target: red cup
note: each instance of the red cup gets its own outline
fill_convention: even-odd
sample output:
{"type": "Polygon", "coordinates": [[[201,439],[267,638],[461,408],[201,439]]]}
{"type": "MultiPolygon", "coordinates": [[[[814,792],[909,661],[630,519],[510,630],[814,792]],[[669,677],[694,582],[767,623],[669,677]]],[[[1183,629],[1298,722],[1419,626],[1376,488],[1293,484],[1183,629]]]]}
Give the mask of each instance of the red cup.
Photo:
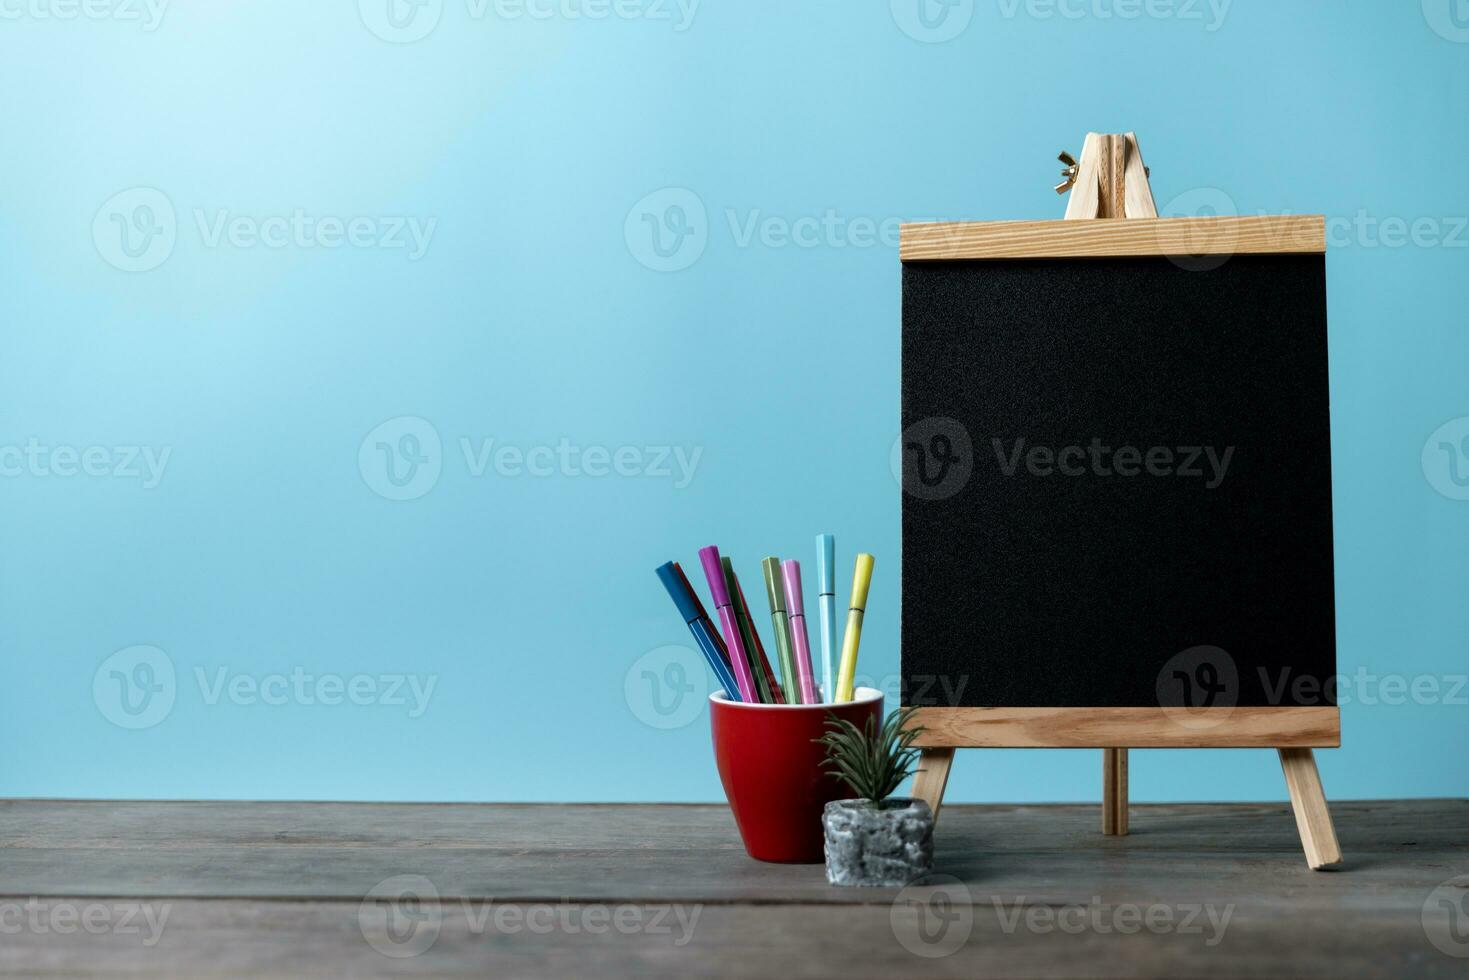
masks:
{"type": "Polygon", "coordinates": [[[831,770],[821,766],[827,750],[815,741],[827,732],[826,721],[833,714],[863,729],[871,718],[882,720],[883,693],[875,689],[857,688],[853,701],[836,704],[780,705],[728,701],[720,690],[710,696],[712,737],[720,777],[748,854],[760,861],[787,863],[816,863],[824,861],[823,810],[826,802],[855,796],[846,782],[826,774],[831,770]]]}

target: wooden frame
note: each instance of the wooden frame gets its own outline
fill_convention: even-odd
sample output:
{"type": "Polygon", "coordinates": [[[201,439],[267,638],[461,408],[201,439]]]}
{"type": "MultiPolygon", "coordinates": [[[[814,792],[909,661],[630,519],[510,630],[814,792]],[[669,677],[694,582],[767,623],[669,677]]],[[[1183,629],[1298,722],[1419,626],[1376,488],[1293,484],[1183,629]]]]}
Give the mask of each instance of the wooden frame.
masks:
{"type": "MultiPolygon", "coordinates": [[[[1132,748],[1277,748],[1308,865],[1315,870],[1337,867],[1342,860],[1312,749],[1340,746],[1340,713],[1337,707],[1266,706],[1202,708],[1134,707],[919,707],[909,723],[926,727],[914,744],[923,750],[913,792],[938,814],[957,747],[1103,748],[1103,834],[1120,836],[1128,833],[1128,750],[1132,748]]],[[[1239,216],[1159,218],[1135,134],[1087,134],[1080,160],[1066,172],[1072,180],[1065,220],[903,224],[900,231],[901,262],[1180,255],[1307,254],[1326,251],[1323,215],[1239,216]]]]}
{"type": "Polygon", "coordinates": [[[1106,219],[1082,222],[1064,220],[932,223],[906,223],[900,226],[900,257],[903,262],[993,259],[1113,257],[1161,255],[1280,254],[1325,253],[1324,215],[1277,215],[1120,219],[1106,219]]]}
{"type": "Polygon", "coordinates": [[[914,744],[923,747],[1054,748],[1092,748],[1103,746],[1118,748],[1323,748],[1340,746],[1340,711],[1334,706],[1271,706],[1259,707],[1177,708],[1149,707],[1086,707],[1064,708],[1034,707],[920,707],[912,716],[912,724],[926,727],[914,744]]]}

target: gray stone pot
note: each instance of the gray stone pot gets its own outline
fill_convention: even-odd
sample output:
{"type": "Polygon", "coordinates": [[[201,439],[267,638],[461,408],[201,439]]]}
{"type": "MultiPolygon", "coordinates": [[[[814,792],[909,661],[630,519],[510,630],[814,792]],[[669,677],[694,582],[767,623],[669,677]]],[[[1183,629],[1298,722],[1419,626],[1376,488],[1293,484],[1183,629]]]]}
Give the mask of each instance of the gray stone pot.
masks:
{"type": "Polygon", "coordinates": [[[869,800],[848,799],[829,802],[824,807],[825,849],[827,876],[830,884],[848,886],[903,886],[932,872],[932,838],[934,817],[926,801],[893,797],[878,807],[869,800]]]}

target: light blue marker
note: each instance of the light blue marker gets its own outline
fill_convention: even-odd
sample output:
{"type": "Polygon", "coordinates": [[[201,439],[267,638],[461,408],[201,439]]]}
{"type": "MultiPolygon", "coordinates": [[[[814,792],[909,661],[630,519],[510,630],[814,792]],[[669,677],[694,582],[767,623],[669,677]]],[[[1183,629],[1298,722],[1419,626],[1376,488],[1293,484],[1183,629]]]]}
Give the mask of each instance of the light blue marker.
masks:
{"type": "Polygon", "coordinates": [[[836,598],[834,585],[835,543],[833,534],[822,534],[817,536],[818,605],[818,617],[820,625],[820,657],[821,691],[824,702],[832,702],[835,696],[837,647],[836,598]]]}

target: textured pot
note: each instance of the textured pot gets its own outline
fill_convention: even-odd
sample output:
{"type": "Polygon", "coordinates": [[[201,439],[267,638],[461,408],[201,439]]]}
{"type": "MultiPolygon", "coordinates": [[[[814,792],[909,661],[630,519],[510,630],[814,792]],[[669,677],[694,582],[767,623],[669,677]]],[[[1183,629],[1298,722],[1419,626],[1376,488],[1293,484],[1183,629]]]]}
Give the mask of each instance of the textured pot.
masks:
{"type": "Polygon", "coordinates": [[[932,872],[934,816],[924,800],[894,798],[879,807],[866,800],[840,800],[827,803],[823,815],[827,877],[831,884],[849,886],[903,886],[932,872]]]}

